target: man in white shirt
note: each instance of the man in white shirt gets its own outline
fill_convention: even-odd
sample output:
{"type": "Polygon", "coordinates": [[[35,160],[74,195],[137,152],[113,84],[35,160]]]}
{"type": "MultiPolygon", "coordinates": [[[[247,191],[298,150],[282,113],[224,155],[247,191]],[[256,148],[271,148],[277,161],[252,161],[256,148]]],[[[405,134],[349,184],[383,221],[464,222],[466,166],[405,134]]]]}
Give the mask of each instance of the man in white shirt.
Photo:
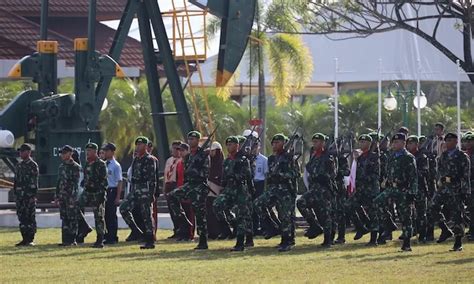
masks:
{"type": "MultiPolygon", "coordinates": [[[[180,160],[181,160],[180,155],[180,145],[183,143],[180,141],[173,141],[171,147],[171,157],[168,158],[165,164],[164,175],[164,184],[163,186],[164,190],[164,194],[166,198],[169,209],[169,195],[167,195],[177,187],[177,166],[180,160]]],[[[171,239],[176,237],[176,228],[175,221],[172,214],[171,217],[173,224],[173,235],[168,238],[171,239]]]]}

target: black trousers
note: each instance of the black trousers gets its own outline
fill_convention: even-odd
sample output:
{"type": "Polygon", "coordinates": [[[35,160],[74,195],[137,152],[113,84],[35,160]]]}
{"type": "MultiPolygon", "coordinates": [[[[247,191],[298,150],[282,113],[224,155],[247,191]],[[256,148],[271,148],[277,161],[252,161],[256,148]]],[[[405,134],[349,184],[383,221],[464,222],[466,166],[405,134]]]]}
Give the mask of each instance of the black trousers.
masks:
{"type": "Polygon", "coordinates": [[[118,229],[118,221],[116,212],[118,207],[115,205],[115,201],[117,193],[117,187],[111,187],[107,189],[107,199],[105,205],[105,219],[107,232],[104,238],[109,241],[118,241],[117,231],[118,229]]]}

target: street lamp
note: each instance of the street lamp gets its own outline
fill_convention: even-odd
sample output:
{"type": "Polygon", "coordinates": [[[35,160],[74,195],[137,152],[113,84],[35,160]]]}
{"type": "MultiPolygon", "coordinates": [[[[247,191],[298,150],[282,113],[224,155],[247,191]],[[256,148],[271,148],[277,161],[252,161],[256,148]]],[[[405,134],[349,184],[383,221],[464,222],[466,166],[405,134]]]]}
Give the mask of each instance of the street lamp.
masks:
{"type": "Polygon", "coordinates": [[[383,103],[384,108],[388,111],[393,111],[398,108],[398,103],[401,102],[401,109],[403,117],[403,124],[408,127],[408,119],[409,103],[412,98],[413,107],[422,109],[427,106],[427,100],[426,96],[423,91],[420,91],[420,97],[417,96],[416,91],[412,88],[409,90],[405,90],[403,86],[397,82],[393,82],[388,86],[388,91],[383,103]],[[396,91],[394,95],[391,91],[392,87],[396,87],[396,91]]]}

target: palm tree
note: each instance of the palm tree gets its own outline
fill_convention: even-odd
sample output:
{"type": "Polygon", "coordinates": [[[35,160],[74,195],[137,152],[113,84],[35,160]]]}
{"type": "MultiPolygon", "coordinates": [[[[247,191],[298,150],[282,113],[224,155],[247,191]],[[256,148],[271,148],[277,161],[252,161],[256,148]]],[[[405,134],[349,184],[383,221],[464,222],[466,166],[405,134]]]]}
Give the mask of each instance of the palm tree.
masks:
{"type": "MultiPolygon", "coordinates": [[[[247,70],[248,77],[251,78],[257,73],[259,90],[258,97],[258,117],[262,122],[262,128],[265,130],[262,134],[262,148],[265,149],[265,132],[267,130],[265,121],[266,115],[266,102],[265,85],[266,77],[264,64],[267,63],[270,74],[272,78],[271,85],[276,104],[281,106],[287,103],[291,96],[291,91],[303,89],[310,81],[313,70],[312,58],[300,35],[294,34],[302,29],[301,25],[296,21],[295,13],[304,14],[304,9],[302,9],[305,0],[273,0],[262,9],[263,5],[261,3],[257,3],[255,22],[255,27],[251,34],[251,38],[247,48],[247,57],[249,61],[249,70],[247,70]],[[290,31],[286,34],[274,33],[273,30],[281,30],[290,31]]],[[[208,37],[217,34],[220,20],[216,18],[212,18],[209,22],[207,29],[208,37]]]]}

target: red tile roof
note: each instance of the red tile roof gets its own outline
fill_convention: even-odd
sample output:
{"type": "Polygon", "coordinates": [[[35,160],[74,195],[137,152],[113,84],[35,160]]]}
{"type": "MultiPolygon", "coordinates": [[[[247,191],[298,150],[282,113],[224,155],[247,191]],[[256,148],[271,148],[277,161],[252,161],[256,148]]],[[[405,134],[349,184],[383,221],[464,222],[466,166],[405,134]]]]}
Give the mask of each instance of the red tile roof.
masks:
{"type": "MultiPolygon", "coordinates": [[[[88,0],[49,0],[49,17],[87,17],[88,13],[88,0]]],[[[40,14],[41,0],[2,0],[1,7],[6,10],[27,17],[36,17],[40,14]]],[[[127,0],[97,0],[97,16],[98,20],[104,20],[119,19],[124,9],[127,0]]]]}

